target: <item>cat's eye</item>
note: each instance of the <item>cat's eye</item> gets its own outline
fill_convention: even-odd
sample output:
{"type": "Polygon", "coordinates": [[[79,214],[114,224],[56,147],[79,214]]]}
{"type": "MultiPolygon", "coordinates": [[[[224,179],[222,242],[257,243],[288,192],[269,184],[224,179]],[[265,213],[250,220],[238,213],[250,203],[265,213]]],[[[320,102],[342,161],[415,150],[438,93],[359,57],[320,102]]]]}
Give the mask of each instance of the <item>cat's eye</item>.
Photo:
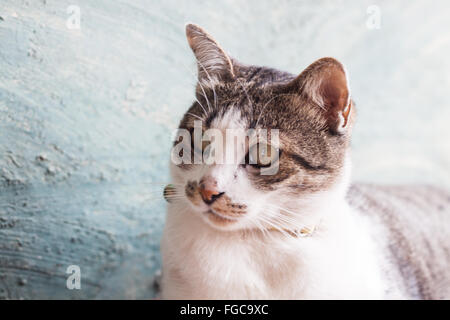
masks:
{"type": "Polygon", "coordinates": [[[201,160],[203,156],[208,156],[209,149],[211,149],[207,147],[212,143],[210,141],[204,140],[198,141],[197,144],[195,140],[195,136],[192,129],[191,132],[191,151],[193,156],[196,157],[200,157],[201,160]]]}
{"type": "Polygon", "coordinates": [[[256,168],[260,168],[269,167],[278,161],[280,153],[280,150],[276,148],[269,144],[263,143],[257,143],[249,148],[246,158],[246,164],[250,165],[256,168]]]}
{"type": "Polygon", "coordinates": [[[200,141],[202,142],[197,144],[193,141],[195,140],[192,138],[191,147],[194,152],[201,154],[203,154],[207,148],[210,144],[212,142],[208,141],[200,141]],[[200,145],[200,148],[197,146],[200,145]]]}

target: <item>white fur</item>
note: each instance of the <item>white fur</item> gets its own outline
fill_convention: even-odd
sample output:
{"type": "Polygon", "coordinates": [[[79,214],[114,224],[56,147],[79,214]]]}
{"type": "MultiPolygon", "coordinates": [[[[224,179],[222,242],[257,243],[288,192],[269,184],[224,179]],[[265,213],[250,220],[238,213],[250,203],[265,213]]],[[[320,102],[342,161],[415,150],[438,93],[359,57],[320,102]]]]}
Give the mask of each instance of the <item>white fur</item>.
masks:
{"type": "MultiPolygon", "coordinates": [[[[188,180],[199,179],[206,173],[214,175],[223,191],[234,200],[246,203],[249,212],[229,227],[218,227],[211,224],[202,212],[206,208],[194,205],[186,198],[169,203],[167,218],[161,246],[163,266],[162,298],[167,299],[385,299],[386,281],[382,276],[375,246],[372,242],[367,226],[349,207],[344,198],[349,179],[350,163],[339,182],[331,189],[306,198],[293,198],[278,192],[266,193],[254,189],[246,177],[246,173],[229,165],[200,166],[196,169],[184,171],[172,164],[172,176],[180,192],[188,180]],[[317,230],[309,237],[291,237],[279,232],[243,231],[255,228],[258,216],[274,216],[273,203],[297,213],[290,226],[295,229],[304,226],[316,226],[317,230]]],[[[223,120],[214,125],[218,128],[240,127],[231,109],[223,120]]]]}

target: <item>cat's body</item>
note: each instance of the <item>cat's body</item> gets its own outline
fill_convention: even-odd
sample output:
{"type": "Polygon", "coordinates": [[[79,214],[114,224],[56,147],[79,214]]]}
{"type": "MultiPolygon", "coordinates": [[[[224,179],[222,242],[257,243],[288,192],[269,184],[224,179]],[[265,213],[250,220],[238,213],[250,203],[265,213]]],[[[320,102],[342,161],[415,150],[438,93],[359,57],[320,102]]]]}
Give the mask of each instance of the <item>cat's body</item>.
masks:
{"type": "Polygon", "coordinates": [[[270,238],[260,234],[245,234],[237,232],[215,232],[200,219],[190,220],[188,225],[184,216],[192,213],[176,207],[170,209],[166,230],[170,231],[165,236],[163,249],[165,262],[163,286],[163,297],[171,299],[361,299],[380,299],[385,297],[384,292],[389,283],[382,276],[373,244],[367,236],[368,229],[364,228],[348,207],[343,201],[328,219],[324,219],[313,236],[301,238],[287,238],[275,232],[270,238]]]}
{"type": "Polygon", "coordinates": [[[395,289],[400,293],[400,297],[416,299],[450,299],[450,193],[438,188],[427,186],[388,186],[366,185],[358,184],[350,188],[347,199],[353,209],[370,222],[369,230],[373,241],[379,249],[378,259],[383,272],[389,279],[389,290],[395,289]]]}
{"type": "Polygon", "coordinates": [[[371,185],[353,185],[341,210],[329,223],[331,230],[322,225],[318,229],[316,235],[308,238],[292,238],[288,241],[284,238],[273,237],[267,242],[255,234],[217,233],[197,218],[187,224],[184,215],[192,214],[184,209],[170,206],[164,242],[165,277],[164,298],[173,299],[357,299],[450,299],[450,274],[449,270],[450,252],[448,228],[450,224],[450,194],[434,188],[424,187],[383,187],[371,185]]]}
{"type": "MultiPolygon", "coordinates": [[[[225,136],[223,149],[214,152],[214,156],[232,153],[246,163],[170,164],[174,189],[170,200],[162,244],[163,275],[162,282],[162,297],[169,299],[320,299],[449,298],[450,267],[450,197],[430,190],[437,202],[419,213],[414,201],[424,198],[418,192],[406,202],[402,191],[392,190],[384,193],[373,186],[373,194],[367,186],[352,187],[348,193],[350,178],[349,142],[354,113],[346,73],[341,64],[332,58],[318,60],[298,76],[263,67],[245,66],[228,57],[212,38],[197,26],[187,25],[187,37],[199,63],[199,79],[195,101],[180,123],[180,128],[192,132],[195,127],[194,120],[201,119],[201,131],[213,129],[224,133],[228,129],[279,129],[279,140],[263,141],[268,148],[279,151],[268,153],[279,170],[267,176],[262,172],[268,166],[257,159],[256,163],[248,163],[255,146],[259,149],[263,142],[254,143],[248,140],[242,152],[235,149],[234,140],[225,136]],[[395,214],[400,209],[412,215],[395,214]],[[375,201],[372,195],[379,195],[375,201]]],[[[193,138],[187,142],[195,148],[193,138]]]]}

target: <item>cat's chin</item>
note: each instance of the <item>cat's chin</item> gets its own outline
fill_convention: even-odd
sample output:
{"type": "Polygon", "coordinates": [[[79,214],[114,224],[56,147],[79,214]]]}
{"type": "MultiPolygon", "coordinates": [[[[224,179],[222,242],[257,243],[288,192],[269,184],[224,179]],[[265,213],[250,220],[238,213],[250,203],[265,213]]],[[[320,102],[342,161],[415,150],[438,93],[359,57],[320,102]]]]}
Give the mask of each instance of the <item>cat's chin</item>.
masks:
{"type": "Polygon", "coordinates": [[[228,218],[218,213],[211,209],[206,210],[201,213],[203,221],[205,222],[210,226],[216,229],[223,231],[230,231],[234,230],[239,229],[239,220],[241,219],[233,218],[228,218]]]}

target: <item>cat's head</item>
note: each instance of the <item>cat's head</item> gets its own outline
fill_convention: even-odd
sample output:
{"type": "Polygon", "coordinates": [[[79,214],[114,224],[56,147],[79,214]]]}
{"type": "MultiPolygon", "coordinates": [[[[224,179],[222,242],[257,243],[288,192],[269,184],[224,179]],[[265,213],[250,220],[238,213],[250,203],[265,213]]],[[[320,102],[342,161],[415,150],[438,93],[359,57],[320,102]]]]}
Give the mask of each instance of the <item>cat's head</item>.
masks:
{"type": "Polygon", "coordinates": [[[189,163],[172,163],[171,168],[175,189],[173,201],[193,212],[211,226],[224,230],[249,229],[291,229],[303,225],[314,223],[317,213],[344,196],[347,186],[349,140],[354,113],[346,72],[342,64],[332,58],[323,58],[313,63],[297,76],[269,68],[245,65],[228,56],[212,37],[196,25],[189,24],[186,28],[187,39],[198,62],[198,78],[195,101],[184,116],[179,127],[188,134],[177,138],[174,146],[192,146],[192,152],[177,148],[175,153],[193,162],[189,163]],[[195,155],[206,151],[208,142],[194,146],[194,127],[200,133],[213,130],[223,134],[221,138],[222,147],[213,153],[231,157],[235,162],[205,162],[193,164],[195,155]],[[270,161],[271,173],[264,172],[270,165],[259,161],[258,152],[264,149],[268,150],[265,154],[270,161]],[[254,133],[267,131],[266,139],[249,139],[248,129],[254,133]],[[237,137],[231,138],[227,137],[226,129],[232,129],[237,137]]]}

